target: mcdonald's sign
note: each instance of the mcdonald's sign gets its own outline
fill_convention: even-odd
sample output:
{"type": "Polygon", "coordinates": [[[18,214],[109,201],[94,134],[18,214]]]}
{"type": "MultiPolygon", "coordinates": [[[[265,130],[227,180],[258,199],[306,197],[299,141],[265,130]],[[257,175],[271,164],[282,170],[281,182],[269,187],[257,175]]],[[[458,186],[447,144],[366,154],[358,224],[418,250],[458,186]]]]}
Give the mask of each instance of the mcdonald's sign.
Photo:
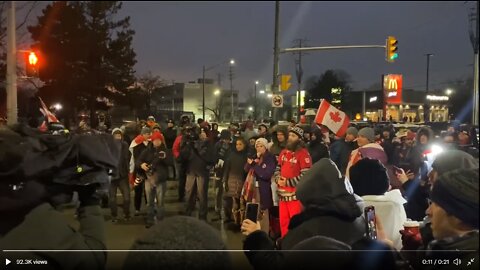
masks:
{"type": "Polygon", "coordinates": [[[401,74],[386,74],[388,75],[384,75],[383,88],[383,90],[387,105],[388,104],[401,104],[402,102],[402,85],[403,79],[401,74]]]}

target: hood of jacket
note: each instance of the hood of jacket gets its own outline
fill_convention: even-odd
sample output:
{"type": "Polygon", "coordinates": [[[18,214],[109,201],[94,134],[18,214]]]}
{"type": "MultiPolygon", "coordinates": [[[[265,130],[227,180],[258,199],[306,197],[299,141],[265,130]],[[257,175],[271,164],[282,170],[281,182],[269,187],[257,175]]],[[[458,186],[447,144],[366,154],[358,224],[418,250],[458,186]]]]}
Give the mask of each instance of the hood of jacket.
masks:
{"type": "Polygon", "coordinates": [[[327,158],[323,158],[314,164],[308,172],[303,177],[297,187],[296,193],[297,197],[305,208],[307,212],[313,212],[317,215],[333,215],[348,221],[353,221],[360,216],[362,213],[358,205],[355,196],[347,191],[345,183],[341,173],[333,161],[327,158]]]}
{"type": "MultiPolygon", "coordinates": [[[[277,138],[277,132],[282,132],[285,134],[285,138],[287,141],[288,137],[288,127],[286,126],[281,125],[277,125],[273,127],[271,133],[272,137],[272,141],[275,145],[279,145],[279,142],[277,138]]],[[[282,144],[285,144],[286,146],[286,141],[282,144]]]]}

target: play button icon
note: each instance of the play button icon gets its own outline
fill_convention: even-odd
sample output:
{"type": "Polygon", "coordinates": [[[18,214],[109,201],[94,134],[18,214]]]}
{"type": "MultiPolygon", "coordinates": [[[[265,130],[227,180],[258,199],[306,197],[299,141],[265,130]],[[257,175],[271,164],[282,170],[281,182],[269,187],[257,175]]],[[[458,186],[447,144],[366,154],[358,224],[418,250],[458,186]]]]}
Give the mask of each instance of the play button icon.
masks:
{"type": "Polygon", "coordinates": [[[10,264],[12,262],[10,260],[6,259],[5,264],[6,265],[10,264]]]}

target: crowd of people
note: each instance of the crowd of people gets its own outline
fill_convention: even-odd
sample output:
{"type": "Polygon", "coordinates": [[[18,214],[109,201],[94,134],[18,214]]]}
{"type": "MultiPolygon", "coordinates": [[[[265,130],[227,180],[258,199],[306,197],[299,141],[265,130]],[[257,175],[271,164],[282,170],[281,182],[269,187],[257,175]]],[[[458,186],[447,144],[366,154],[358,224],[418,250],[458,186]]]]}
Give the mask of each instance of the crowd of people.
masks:
{"type": "MultiPolygon", "coordinates": [[[[235,123],[220,132],[217,124],[210,124],[202,119],[195,122],[184,116],[177,125],[170,119],[165,126],[156,123],[154,116],[131,127],[127,125],[102,132],[109,132],[118,150],[114,156],[115,167],[110,170],[109,193],[112,222],[118,223],[117,190],[121,191],[124,220],[131,219],[130,191],[134,191],[133,214],[137,216],[146,211],[145,226],[150,229],[134,243],[132,249],[203,249],[227,250],[226,245],[209,223],[219,221],[229,224],[230,229],[246,236],[243,244],[248,261],[256,269],[317,269],[322,266],[332,269],[438,269],[428,263],[435,260],[449,260],[447,267],[453,267],[455,259],[478,266],[478,143],[470,131],[452,128],[439,139],[425,126],[414,132],[410,130],[395,130],[392,125],[382,128],[366,127],[359,130],[352,125],[341,137],[333,135],[326,127],[298,125],[292,120],[288,126],[262,122],[256,126],[250,120],[242,127],[235,123]],[[186,217],[165,217],[165,198],[168,178],[178,181],[178,201],[184,203],[184,209],[179,214],[186,217]],[[372,205],[375,210],[374,230],[377,237],[369,237],[364,209],[372,205]],[[215,216],[208,218],[209,181],[214,181],[215,216]],[[246,206],[250,203],[259,203],[256,222],[246,218],[246,206]],[[405,224],[416,224],[417,230],[408,230],[405,224]],[[198,201],[198,220],[192,217],[198,201]],[[328,254],[310,252],[329,250],[328,254]]],[[[38,194],[31,203],[11,203],[0,212],[9,213],[16,211],[15,218],[0,231],[2,247],[20,247],[18,227],[22,227],[40,207],[52,214],[54,210],[44,194],[38,194]]],[[[234,267],[227,255],[204,260],[193,254],[191,258],[174,255],[168,257],[147,253],[140,256],[128,256],[126,265],[162,266],[199,269],[225,267],[234,267]]],[[[92,219],[100,227],[100,198],[90,191],[74,190],[82,194],[78,211],[81,228],[70,237],[91,240],[92,219]],[[85,216],[86,206],[92,206],[91,215],[85,216]]],[[[9,202],[21,199],[21,192],[32,192],[27,188],[18,192],[16,185],[7,181],[2,199],[9,202]]],[[[78,134],[95,134],[84,123],[78,129],[78,134]]],[[[104,234],[97,232],[96,243],[105,248],[104,234]]],[[[2,178],[12,174],[8,166],[2,166],[2,178]]],[[[2,160],[9,159],[12,152],[3,149],[2,160]]],[[[97,257],[97,267],[104,263],[105,257],[97,257]]],[[[65,249],[79,247],[73,245],[48,248],[65,249]]],[[[21,162],[24,158],[18,153],[14,153],[21,162]]],[[[32,250],[40,245],[31,245],[32,250]]]]}

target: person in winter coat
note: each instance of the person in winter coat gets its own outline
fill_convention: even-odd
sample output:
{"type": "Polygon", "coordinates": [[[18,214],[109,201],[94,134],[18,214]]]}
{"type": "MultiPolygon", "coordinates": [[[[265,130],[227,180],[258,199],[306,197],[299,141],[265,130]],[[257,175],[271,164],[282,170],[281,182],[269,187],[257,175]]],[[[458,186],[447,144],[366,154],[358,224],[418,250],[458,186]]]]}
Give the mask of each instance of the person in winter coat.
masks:
{"type": "Polygon", "coordinates": [[[358,134],[358,130],[354,127],[349,127],[346,133],[345,138],[341,137],[336,137],[336,139],[330,146],[330,157],[335,163],[339,169],[344,176],[346,174],[346,170],[351,152],[357,148],[358,148],[356,141],[358,134]]]}
{"type": "Polygon", "coordinates": [[[263,124],[259,124],[258,127],[259,135],[258,133],[259,138],[263,138],[267,139],[267,141],[271,142],[271,135],[269,134],[267,125],[263,124]]]}
{"type": "Polygon", "coordinates": [[[369,127],[365,127],[360,130],[358,134],[357,142],[359,147],[358,149],[352,151],[347,167],[346,173],[346,177],[349,178],[349,171],[351,167],[359,160],[366,157],[379,160],[384,166],[388,166],[388,158],[381,145],[375,143],[375,130],[369,127]]]}
{"type": "Polygon", "coordinates": [[[269,149],[268,147],[269,152],[273,154],[277,159],[281,151],[285,149],[287,143],[288,135],[288,128],[285,126],[283,126],[278,125],[273,127],[272,136],[272,142],[269,143],[269,149]]]}
{"type": "Polygon", "coordinates": [[[225,186],[224,203],[225,223],[233,222],[240,227],[241,218],[244,214],[245,209],[241,206],[240,202],[241,194],[245,179],[248,174],[243,170],[247,160],[247,142],[242,138],[238,138],[235,143],[235,148],[228,152],[228,156],[225,161],[222,180],[225,186]]]}
{"type": "MultiPolygon", "coordinates": [[[[438,155],[432,165],[432,169],[428,175],[428,179],[427,183],[420,182],[418,179],[410,179],[406,173],[402,170],[396,175],[402,183],[403,194],[407,201],[405,208],[407,217],[413,220],[419,221],[423,221],[424,225],[423,230],[421,230],[424,244],[428,243],[432,237],[429,227],[430,221],[425,218],[425,212],[429,205],[430,193],[431,188],[439,177],[448,172],[458,169],[477,169],[478,171],[479,165],[478,160],[463,151],[457,150],[452,150],[438,155]]],[[[406,237],[409,238],[408,234],[406,237]]]]}
{"type": "Polygon", "coordinates": [[[218,124],[216,123],[214,123],[211,125],[212,129],[210,131],[209,136],[209,140],[214,144],[216,144],[220,139],[220,133],[218,129],[218,124]]]}
{"type": "Polygon", "coordinates": [[[118,221],[117,217],[118,215],[116,197],[118,188],[122,194],[123,200],[123,211],[127,222],[130,218],[130,190],[128,180],[129,163],[130,161],[131,155],[128,144],[123,140],[123,133],[119,128],[115,128],[112,132],[113,137],[121,144],[121,155],[120,155],[118,167],[110,183],[109,202],[111,211],[112,219],[113,224],[118,221]]]}
{"type": "Polygon", "coordinates": [[[301,180],[303,176],[310,168],[312,164],[310,156],[302,141],[303,135],[303,130],[299,127],[295,127],[289,130],[289,137],[287,147],[279,155],[277,168],[275,174],[275,182],[278,187],[278,192],[280,200],[279,204],[280,226],[282,236],[285,236],[288,230],[288,226],[292,217],[301,212],[301,205],[296,195],[296,187],[301,180]]]}
{"type": "Polygon", "coordinates": [[[199,219],[207,221],[208,204],[209,171],[214,166],[215,160],[214,146],[208,141],[208,136],[205,129],[201,129],[200,133],[193,132],[190,138],[186,137],[186,139],[181,147],[181,151],[180,155],[186,162],[187,179],[186,180],[186,214],[190,216],[195,207],[197,195],[200,202],[199,215],[199,219]]]}
{"type": "MultiPolygon", "coordinates": [[[[347,191],[344,179],[331,159],[323,159],[315,163],[312,167],[304,176],[297,186],[297,196],[303,207],[302,212],[292,218],[289,225],[289,229],[277,249],[286,250],[292,250],[303,241],[318,236],[328,237],[346,244],[351,245],[362,239],[364,235],[366,226],[359,203],[355,196],[347,191]]],[[[242,225],[242,231],[247,236],[244,243],[244,250],[252,250],[252,252],[246,252],[247,257],[255,268],[263,261],[271,262],[273,257],[279,257],[277,252],[256,252],[264,250],[274,250],[275,246],[265,233],[258,230],[258,225],[246,219],[242,225]]]]}
{"type": "Polygon", "coordinates": [[[267,151],[268,141],[264,137],[256,140],[255,146],[257,151],[255,160],[248,156],[245,171],[252,174],[255,180],[251,187],[255,191],[254,197],[259,204],[260,202],[260,210],[258,220],[260,222],[262,230],[268,233],[270,229],[270,223],[269,225],[270,216],[269,211],[273,206],[273,202],[271,184],[271,179],[275,171],[276,165],[275,157],[267,151]]]}
{"type": "Polygon", "coordinates": [[[154,132],[151,137],[152,143],[143,151],[138,160],[137,166],[146,173],[147,177],[145,181],[145,191],[147,198],[147,203],[148,211],[146,225],[147,228],[151,227],[155,222],[155,215],[158,221],[164,218],[164,203],[167,186],[168,166],[166,161],[167,157],[167,151],[165,144],[165,140],[163,136],[160,132],[154,132]]]}
{"type": "Polygon", "coordinates": [[[329,150],[328,148],[323,141],[323,135],[320,129],[316,128],[318,129],[313,130],[310,141],[308,144],[308,151],[312,159],[312,164],[318,161],[323,158],[330,158],[329,150]]]}
{"type": "Polygon", "coordinates": [[[415,252],[407,252],[404,254],[414,269],[458,269],[458,265],[451,264],[454,260],[461,261],[461,265],[467,265],[473,269],[478,269],[479,265],[479,257],[478,253],[479,247],[479,201],[478,197],[479,187],[479,174],[478,167],[469,169],[457,169],[447,172],[439,177],[434,184],[431,193],[431,200],[432,202],[427,210],[427,214],[431,222],[431,229],[434,240],[426,242],[425,246],[421,247],[415,252]],[[429,263],[425,266],[425,262],[444,262],[448,261],[447,265],[429,263]]]}
{"type": "Polygon", "coordinates": [[[135,216],[140,215],[140,211],[142,202],[142,198],[144,195],[144,182],[145,181],[141,180],[146,178],[145,172],[138,167],[135,166],[141,153],[146,149],[150,141],[151,133],[151,128],[145,127],[141,129],[141,134],[136,137],[131,143],[129,149],[132,155],[131,157],[130,164],[129,178],[130,184],[134,186],[134,191],[135,193],[134,198],[135,216]]]}
{"type": "Polygon", "coordinates": [[[224,164],[227,159],[232,148],[233,148],[231,140],[230,132],[227,130],[222,130],[220,141],[215,144],[215,163],[216,163],[214,171],[215,173],[215,184],[214,188],[215,192],[215,211],[217,215],[216,219],[221,220],[221,213],[223,197],[223,191],[224,189],[222,179],[224,168],[224,164]]]}

